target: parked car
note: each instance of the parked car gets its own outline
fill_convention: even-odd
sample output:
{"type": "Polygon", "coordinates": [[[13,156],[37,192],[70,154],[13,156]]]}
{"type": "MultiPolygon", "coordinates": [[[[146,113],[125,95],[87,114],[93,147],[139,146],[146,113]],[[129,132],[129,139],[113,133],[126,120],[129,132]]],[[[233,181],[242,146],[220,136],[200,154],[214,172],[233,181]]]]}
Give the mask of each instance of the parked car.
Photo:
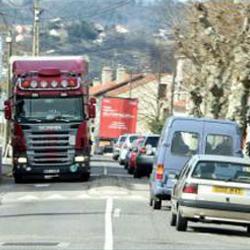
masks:
{"type": "Polygon", "coordinates": [[[132,146],[133,141],[134,141],[140,137],[142,135],[136,134],[128,134],[126,138],[121,147],[119,158],[119,161],[120,165],[125,165],[125,161],[127,154],[131,148],[132,146]]]}
{"type": "Polygon", "coordinates": [[[129,174],[133,174],[136,166],[136,159],[142,144],[143,144],[143,143],[145,139],[144,137],[141,137],[139,138],[133,142],[133,143],[129,157],[128,162],[128,172],[129,174]]]}
{"type": "Polygon", "coordinates": [[[118,160],[119,159],[121,147],[122,145],[125,141],[127,137],[127,135],[126,134],[119,136],[119,138],[118,139],[114,145],[113,150],[113,158],[114,160],[118,160]]]}
{"type": "Polygon", "coordinates": [[[231,121],[202,118],[182,117],[171,117],[166,122],[161,134],[154,163],[153,170],[150,179],[150,205],[153,205],[153,209],[160,209],[161,207],[162,200],[170,200],[172,190],[174,183],[172,176],[179,173],[183,166],[192,155],[199,154],[208,154],[234,156],[242,156],[241,145],[241,136],[239,128],[236,123],[231,121]]]}
{"type": "Polygon", "coordinates": [[[135,178],[139,178],[143,176],[147,176],[149,177],[152,171],[152,168],[155,155],[159,139],[159,135],[147,135],[143,141],[140,145],[136,158],[136,162],[135,166],[134,175],[135,178]]]}
{"type": "Polygon", "coordinates": [[[176,227],[177,231],[185,231],[188,225],[188,221],[201,222],[224,223],[244,226],[247,228],[247,232],[250,233],[250,160],[236,157],[209,155],[197,155],[185,164],[185,166],[180,173],[178,180],[173,190],[172,198],[171,217],[171,225],[176,227]]]}

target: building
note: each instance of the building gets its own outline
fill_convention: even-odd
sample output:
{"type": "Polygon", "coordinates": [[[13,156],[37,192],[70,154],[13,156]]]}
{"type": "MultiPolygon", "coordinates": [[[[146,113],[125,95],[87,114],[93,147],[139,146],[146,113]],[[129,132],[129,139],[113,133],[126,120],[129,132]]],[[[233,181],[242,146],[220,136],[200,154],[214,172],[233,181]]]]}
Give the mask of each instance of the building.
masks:
{"type": "Polygon", "coordinates": [[[97,101],[97,117],[95,127],[99,127],[99,119],[100,105],[102,97],[111,97],[134,98],[138,98],[138,112],[137,133],[146,133],[151,132],[148,124],[150,119],[155,119],[153,117],[162,116],[169,111],[169,106],[171,98],[171,93],[172,75],[165,73],[155,75],[155,74],[150,73],[132,74],[128,74],[124,67],[118,67],[116,71],[115,77],[113,80],[113,70],[109,67],[104,67],[102,73],[101,82],[95,81],[93,85],[90,89],[90,95],[96,97],[97,101]]]}

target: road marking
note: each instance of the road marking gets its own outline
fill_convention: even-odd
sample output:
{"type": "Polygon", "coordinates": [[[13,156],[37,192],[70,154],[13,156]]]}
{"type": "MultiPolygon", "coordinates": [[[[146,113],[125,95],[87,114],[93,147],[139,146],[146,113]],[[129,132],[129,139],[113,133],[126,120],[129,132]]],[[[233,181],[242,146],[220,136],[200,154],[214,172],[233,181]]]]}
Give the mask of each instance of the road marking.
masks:
{"type": "Polygon", "coordinates": [[[107,167],[104,167],[104,176],[107,176],[107,167]]]}
{"type": "Polygon", "coordinates": [[[112,221],[112,216],[113,204],[113,200],[110,196],[108,199],[107,197],[106,204],[105,221],[105,237],[104,250],[113,250],[113,238],[112,221]]]}
{"type": "Polygon", "coordinates": [[[116,218],[120,217],[121,208],[120,210],[120,208],[116,208],[114,211],[113,216],[116,218]]]}
{"type": "Polygon", "coordinates": [[[35,196],[31,195],[26,195],[21,197],[20,197],[16,200],[21,201],[30,201],[39,200],[39,198],[35,196]]]}
{"type": "Polygon", "coordinates": [[[49,187],[51,185],[49,184],[35,184],[34,186],[37,188],[49,187]]]}
{"type": "Polygon", "coordinates": [[[66,242],[62,242],[58,244],[57,247],[62,248],[68,248],[68,247],[70,244],[66,242]]]}
{"type": "Polygon", "coordinates": [[[67,197],[64,196],[59,194],[54,194],[50,195],[44,198],[47,200],[66,200],[67,197]]]}

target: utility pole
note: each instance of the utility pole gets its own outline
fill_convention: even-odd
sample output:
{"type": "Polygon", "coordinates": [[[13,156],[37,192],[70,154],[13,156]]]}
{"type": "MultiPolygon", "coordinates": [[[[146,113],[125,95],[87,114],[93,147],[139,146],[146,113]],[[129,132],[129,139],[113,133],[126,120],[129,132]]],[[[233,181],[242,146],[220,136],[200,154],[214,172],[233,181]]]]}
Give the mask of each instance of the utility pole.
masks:
{"type": "MultiPolygon", "coordinates": [[[[12,55],[12,33],[9,29],[6,39],[7,49],[7,98],[10,99],[11,97],[11,69],[10,58],[12,55]]],[[[7,157],[9,149],[10,133],[10,123],[11,122],[7,121],[6,122],[4,125],[4,137],[3,135],[4,141],[4,149],[3,154],[6,158],[7,157]]]]}
{"type": "Polygon", "coordinates": [[[34,0],[33,15],[33,38],[32,55],[35,56],[39,56],[40,50],[40,16],[42,12],[40,8],[40,0],[34,0]]]}

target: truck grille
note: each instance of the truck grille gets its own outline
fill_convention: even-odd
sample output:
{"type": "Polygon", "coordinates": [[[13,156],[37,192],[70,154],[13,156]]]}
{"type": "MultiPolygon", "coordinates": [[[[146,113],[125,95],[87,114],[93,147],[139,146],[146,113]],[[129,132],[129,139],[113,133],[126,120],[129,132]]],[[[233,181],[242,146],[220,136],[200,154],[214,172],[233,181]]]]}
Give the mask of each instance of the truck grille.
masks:
{"type": "Polygon", "coordinates": [[[30,131],[30,132],[26,134],[28,149],[27,153],[29,162],[32,166],[36,166],[40,167],[45,166],[67,166],[73,163],[74,150],[74,146],[70,145],[70,131],[57,131],[49,132],[45,131],[39,132],[38,131],[34,132],[30,131]]]}

